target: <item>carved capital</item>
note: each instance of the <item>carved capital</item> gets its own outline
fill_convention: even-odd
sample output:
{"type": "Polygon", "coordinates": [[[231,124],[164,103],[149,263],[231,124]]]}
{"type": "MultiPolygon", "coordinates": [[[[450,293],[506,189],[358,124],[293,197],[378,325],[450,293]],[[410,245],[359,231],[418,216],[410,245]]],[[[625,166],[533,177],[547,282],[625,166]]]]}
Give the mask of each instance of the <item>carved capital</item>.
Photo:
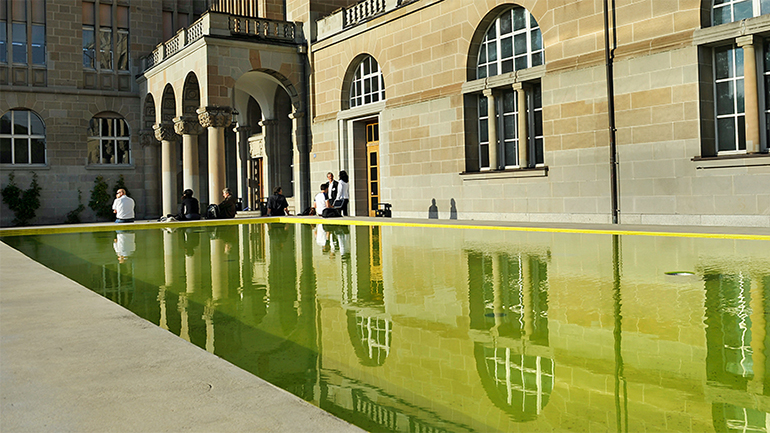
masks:
{"type": "Polygon", "coordinates": [[[221,127],[228,127],[232,122],[232,107],[212,106],[206,106],[197,110],[198,118],[201,125],[205,128],[214,127],[214,128],[221,127]]]}
{"type": "Polygon", "coordinates": [[[158,124],[152,125],[155,133],[155,138],[159,141],[167,141],[174,142],[178,139],[178,135],[174,131],[174,125],[170,122],[163,122],[158,124]]]}
{"type": "Polygon", "coordinates": [[[265,119],[259,122],[259,124],[260,126],[265,127],[265,126],[277,124],[279,122],[275,119],[265,119]]]}
{"type": "Polygon", "coordinates": [[[183,135],[197,135],[203,132],[203,128],[199,122],[197,117],[193,116],[185,115],[173,119],[174,121],[174,129],[176,134],[183,135]]]}
{"type": "Polygon", "coordinates": [[[154,131],[148,128],[147,129],[143,129],[139,131],[140,142],[141,146],[145,147],[150,146],[157,146],[160,142],[156,139],[154,131]]]}

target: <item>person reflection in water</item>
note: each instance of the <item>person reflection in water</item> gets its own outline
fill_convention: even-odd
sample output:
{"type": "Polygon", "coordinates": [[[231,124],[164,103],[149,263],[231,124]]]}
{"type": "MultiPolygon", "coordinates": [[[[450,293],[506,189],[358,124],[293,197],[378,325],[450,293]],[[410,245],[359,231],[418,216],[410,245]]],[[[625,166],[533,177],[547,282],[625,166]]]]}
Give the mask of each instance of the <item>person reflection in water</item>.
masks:
{"type": "Polygon", "coordinates": [[[113,246],[117,256],[119,263],[124,263],[132,256],[135,251],[135,234],[131,232],[117,231],[113,246]]]}

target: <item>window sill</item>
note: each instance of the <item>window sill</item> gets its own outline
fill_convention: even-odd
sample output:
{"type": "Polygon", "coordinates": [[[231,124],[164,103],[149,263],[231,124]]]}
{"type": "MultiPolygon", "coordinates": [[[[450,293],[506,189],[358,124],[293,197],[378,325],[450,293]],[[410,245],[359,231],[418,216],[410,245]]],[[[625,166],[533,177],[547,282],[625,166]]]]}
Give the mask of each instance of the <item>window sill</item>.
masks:
{"type": "Polygon", "coordinates": [[[690,160],[695,163],[697,169],[735,168],[740,168],[758,166],[770,166],[770,154],[766,153],[748,153],[746,154],[734,154],[712,157],[694,157],[690,160]]]}
{"type": "Polygon", "coordinates": [[[52,166],[44,164],[0,164],[0,170],[5,171],[25,171],[46,170],[50,170],[52,166]]]}
{"type": "Polygon", "coordinates": [[[548,173],[548,166],[541,167],[518,169],[513,169],[489,171],[471,172],[465,172],[459,173],[463,181],[492,180],[500,179],[517,178],[547,177],[548,173]]]}
{"type": "Polygon", "coordinates": [[[136,166],[132,164],[87,164],[85,167],[86,170],[135,170],[136,166]]]}

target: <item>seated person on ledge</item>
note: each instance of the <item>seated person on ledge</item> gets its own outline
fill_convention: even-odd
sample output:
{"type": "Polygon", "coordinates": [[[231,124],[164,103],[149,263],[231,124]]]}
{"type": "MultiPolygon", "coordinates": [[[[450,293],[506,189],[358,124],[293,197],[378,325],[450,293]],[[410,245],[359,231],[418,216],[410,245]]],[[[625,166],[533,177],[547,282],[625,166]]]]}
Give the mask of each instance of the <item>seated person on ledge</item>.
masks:
{"type": "Polygon", "coordinates": [[[236,214],[236,200],[234,196],[233,197],[229,188],[224,188],[222,192],[224,198],[222,202],[218,205],[218,218],[225,219],[234,218],[236,214]]]}
{"type": "Polygon", "coordinates": [[[191,189],[187,189],[183,192],[182,199],[177,217],[177,219],[181,221],[186,220],[199,220],[201,219],[199,203],[197,199],[193,197],[193,192],[191,189]]]}

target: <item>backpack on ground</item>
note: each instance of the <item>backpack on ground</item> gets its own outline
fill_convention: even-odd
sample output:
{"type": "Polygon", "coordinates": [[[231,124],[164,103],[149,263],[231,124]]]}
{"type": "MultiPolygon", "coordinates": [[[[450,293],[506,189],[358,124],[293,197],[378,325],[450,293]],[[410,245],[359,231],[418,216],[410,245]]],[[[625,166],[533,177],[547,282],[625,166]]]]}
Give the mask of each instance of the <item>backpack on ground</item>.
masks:
{"type": "Polygon", "coordinates": [[[342,217],[341,213],[339,209],[331,208],[325,208],[322,212],[322,217],[324,218],[337,217],[342,217]]]}
{"type": "Polygon", "coordinates": [[[207,219],[218,219],[219,217],[219,208],[217,204],[210,204],[207,209],[206,216],[207,219]]]}

